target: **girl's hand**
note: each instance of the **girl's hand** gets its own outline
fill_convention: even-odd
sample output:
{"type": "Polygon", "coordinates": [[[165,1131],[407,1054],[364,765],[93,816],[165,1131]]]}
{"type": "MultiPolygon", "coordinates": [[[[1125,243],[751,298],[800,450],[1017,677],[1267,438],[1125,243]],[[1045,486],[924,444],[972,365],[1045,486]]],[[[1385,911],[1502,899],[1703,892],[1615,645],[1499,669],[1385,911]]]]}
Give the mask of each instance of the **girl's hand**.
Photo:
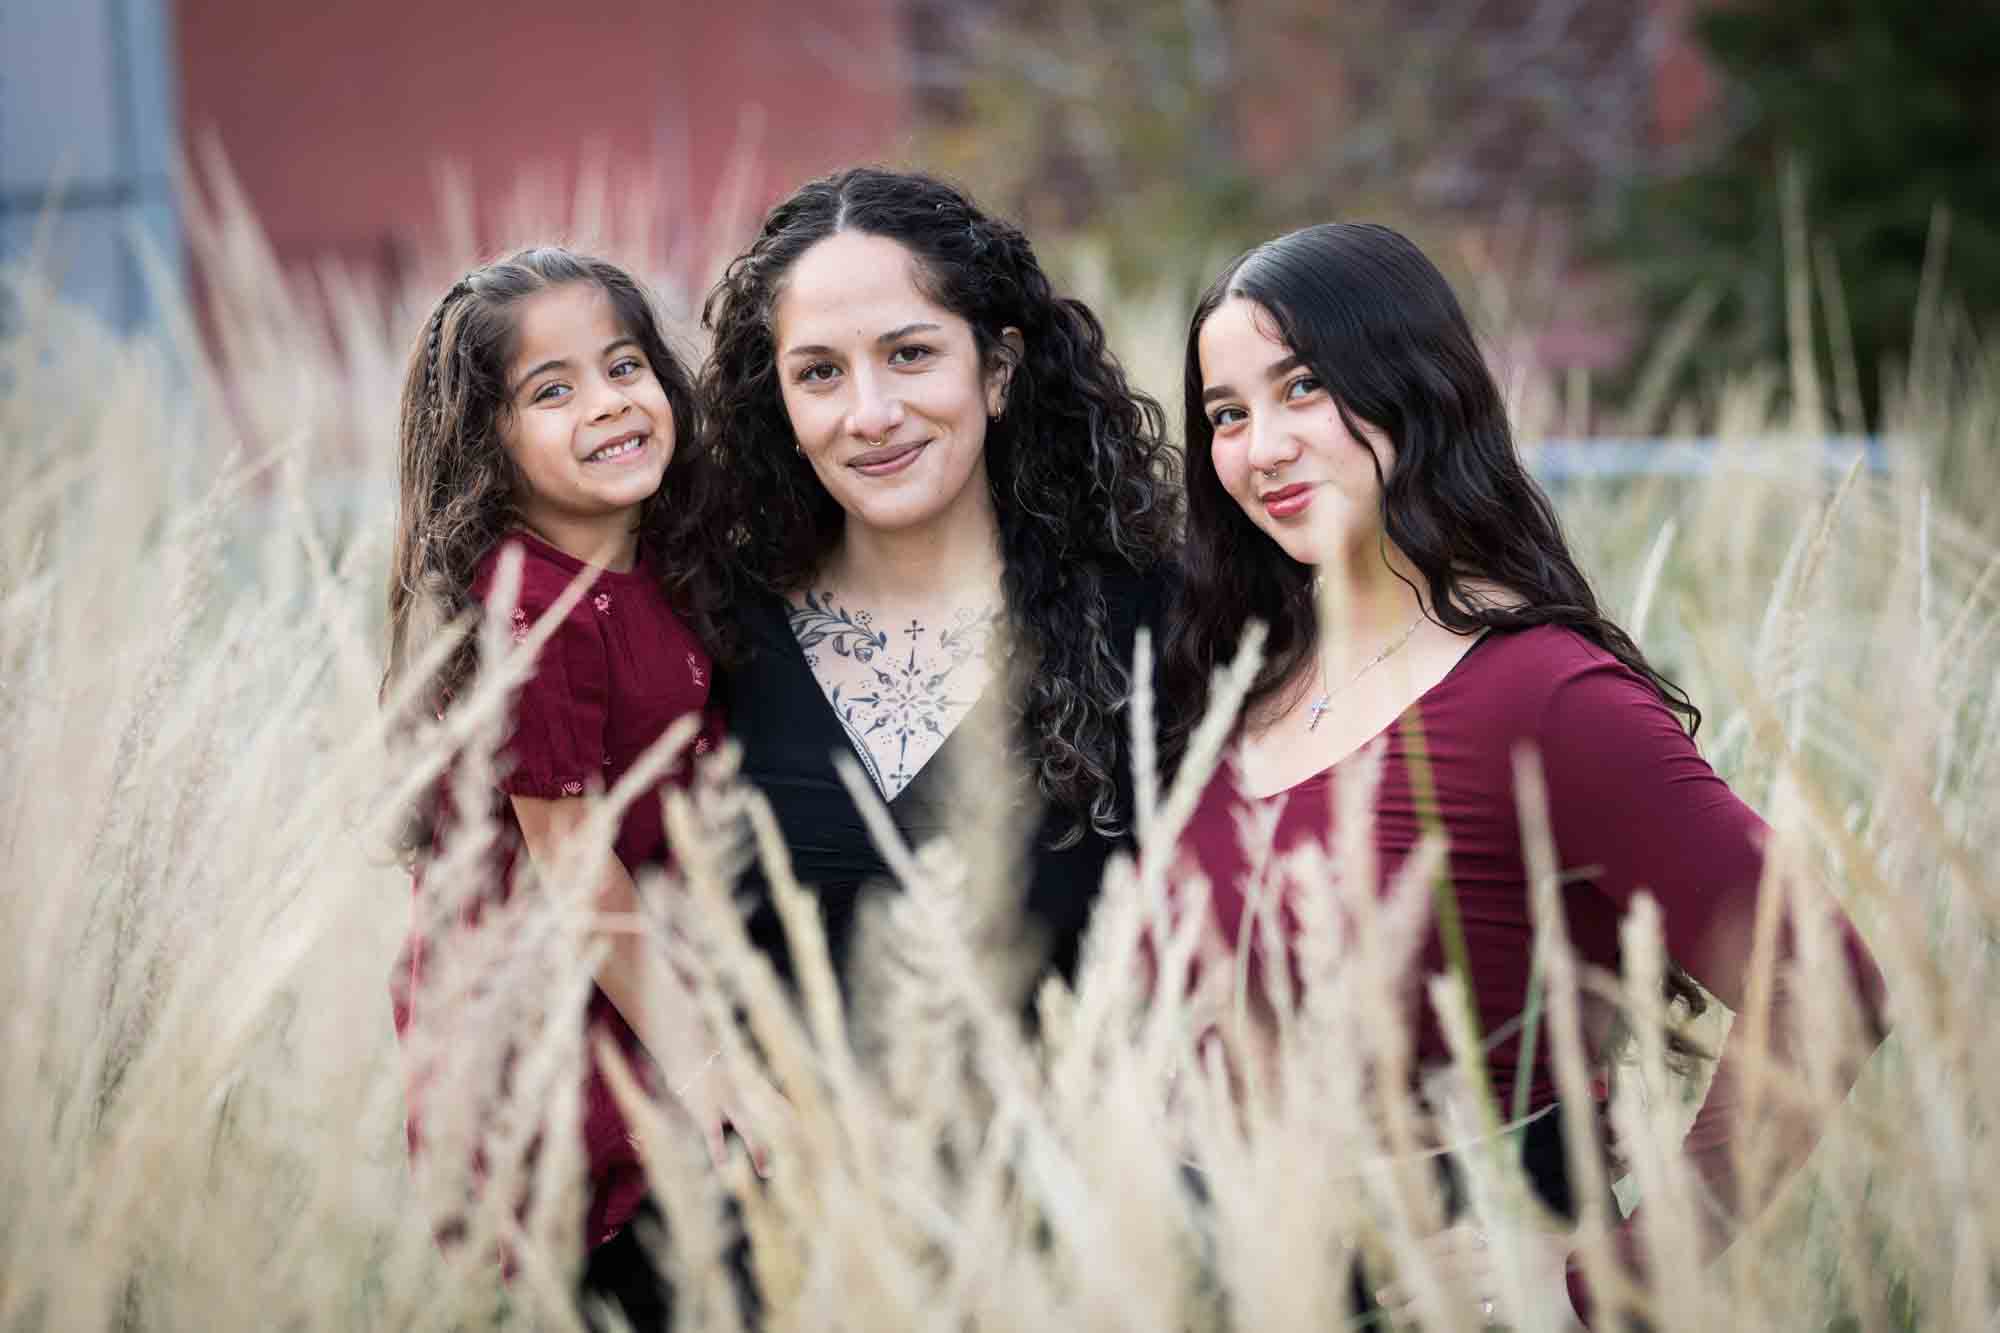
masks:
{"type": "MultiPolygon", "coordinates": [[[[1476,1306],[1465,1314],[1478,1318],[1475,1326],[1490,1326],[1500,1321],[1498,1298],[1504,1284],[1499,1264],[1482,1229],[1467,1220],[1447,1227],[1424,1242],[1432,1264],[1452,1292],[1471,1293],[1476,1306]]],[[[1567,1276],[1572,1237],[1564,1231],[1534,1231],[1521,1238],[1530,1292],[1536,1308],[1559,1311],[1565,1329],[1582,1329],[1569,1302],[1567,1276]]],[[[1414,1318],[1418,1312],[1414,1291],[1401,1280],[1388,1283],[1374,1293],[1379,1306],[1398,1323],[1414,1318]]]]}
{"type": "Polygon", "coordinates": [[[727,1134],[732,1131],[743,1141],[759,1178],[768,1178],[771,1128],[790,1115],[790,1104],[769,1082],[754,1073],[732,1079],[713,1056],[673,1088],[674,1097],[701,1129],[712,1163],[720,1170],[728,1161],[727,1134]]]}

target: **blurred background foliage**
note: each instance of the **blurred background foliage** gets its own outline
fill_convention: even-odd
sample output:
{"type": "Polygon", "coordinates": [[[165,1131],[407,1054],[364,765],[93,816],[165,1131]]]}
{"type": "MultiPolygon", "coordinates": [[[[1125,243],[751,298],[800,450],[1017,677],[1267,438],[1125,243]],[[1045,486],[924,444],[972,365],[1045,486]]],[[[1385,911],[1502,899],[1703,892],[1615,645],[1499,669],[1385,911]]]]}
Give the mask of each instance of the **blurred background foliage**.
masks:
{"type": "Polygon", "coordinates": [[[1525,203],[1587,217],[1605,212],[1618,171],[1636,154],[1642,137],[1647,33],[1656,25],[1643,9],[1565,1],[1554,21],[1529,13],[1534,6],[1473,0],[1360,0],[1331,7],[1300,0],[1221,5],[1202,0],[1003,0],[976,6],[940,0],[922,22],[915,65],[922,117],[919,157],[964,178],[1035,228],[1090,232],[1115,244],[1124,275],[1139,280],[1328,216],[1390,215],[1412,230],[1442,233],[1525,203]]]}
{"type": "Polygon", "coordinates": [[[1613,403],[1637,392],[1645,368],[1637,349],[1681,348],[1671,397],[1713,411],[1733,372],[1786,360],[1787,271],[1781,179],[1793,164],[1808,244],[1790,263],[1808,277],[1827,424],[1859,433],[1883,427],[1884,387],[1908,366],[1918,324],[1979,360],[1982,331],[2000,309],[2000,177],[1990,147],[2000,135],[2000,87],[1990,77],[1990,52],[2000,46],[2000,8],[1985,0],[1914,6],[1895,0],[1665,0],[1617,5],[1585,0],[1412,0],[926,0],[911,15],[918,159],[965,180],[1040,236],[1087,238],[1107,251],[1119,280],[1197,286],[1222,258],[1280,230],[1330,218],[1379,218],[1411,231],[1462,279],[1499,264],[1516,286],[1509,320],[1532,330],[1538,363],[1596,377],[1613,403]],[[1540,260],[1523,263],[1524,234],[1540,260]]]}
{"type": "Polygon", "coordinates": [[[1503,365],[1554,387],[1524,425],[1579,437],[1714,434],[1731,388],[1771,396],[1809,429],[1891,436],[1911,425],[1912,376],[1991,382],[2000,291],[2000,95],[1987,73],[2000,31],[1994,0],[996,0],[662,1],[601,25],[524,0],[372,0],[305,8],[230,0],[16,0],[0,38],[0,261],[24,255],[125,329],[164,310],[125,236],[143,227],[171,266],[200,253],[186,163],[238,183],[277,264],[303,289],[362,288],[399,338],[412,317],[393,294],[449,281],[474,256],[544,238],[550,217],[579,223],[567,237],[637,262],[685,318],[764,208],[810,176],[864,159],[942,171],[1024,224],[1056,268],[1091,299],[1171,323],[1225,258],[1278,231],[1329,218],[1384,220],[1412,234],[1455,279],[1503,365]]]}
{"type": "Polygon", "coordinates": [[[1794,164],[1813,241],[1813,273],[1828,314],[1818,350],[1840,378],[1853,371],[1852,395],[1839,413],[1843,427],[1881,424],[1885,386],[1900,379],[1923,320],[1930,336],[1951,339],[1990,325],[2000,308],[2000,168],[1993,151],[2000,134],[2000,84],[1994,81],[1991,52],[2000,47],[2000,6],[1979,0],[1913,6],[1896,0],[1754,0],[1709,9],[1694,18],[1694,33],[1721,82],[1723,104],[1686,164],[1657,164],[1630,180],[1607,249],[1631,273],[1641,308],[1650,320],[1662,320],[1697,287],[1716,292],[1713,332],[1690,358],[1693,378],[1713,385],[1733,366],[1785,356],[1782,225],[1777,182],[1787,163],[1794,164]],[[1935,247],[1937,294],[1925,294],[1925,266],[1935,247]]]}

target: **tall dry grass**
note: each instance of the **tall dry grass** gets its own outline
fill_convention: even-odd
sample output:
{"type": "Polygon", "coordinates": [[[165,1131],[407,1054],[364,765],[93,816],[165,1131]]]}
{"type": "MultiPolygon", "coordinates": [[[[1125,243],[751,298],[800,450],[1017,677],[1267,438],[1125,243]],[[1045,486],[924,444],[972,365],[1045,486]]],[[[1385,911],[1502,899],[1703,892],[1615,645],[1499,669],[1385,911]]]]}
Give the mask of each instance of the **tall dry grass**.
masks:
{"type": "MultiPolygon", "coordinates": [[[[282,281],[242,206],[224,191],[191,225],[204,256],[219,374],[187,322],[121,340],[50,297],[33,272],[9,272],[21,317],[0,346],[0,819],[9,883],[1,908],[0,1330],[578,1327],[568,1296],[577,1267],[576,1026],[591,963],[577,874],[560,874],[451,952],[427,994],[453,1035],[397,1050],[384,982],[412,912],[408,881],[383,852],[397,806],[456,755],[460,781],[476,783],[525,658],[493,671],[451,719],[411,747],[389,745],[377,706],[395,375],[429,279],[393,294],[325,273],[310,300],[282,281]],[[440,1252],[431,1224],[463,1195],[465,1148],[476,1127],[493,1164],[464,1245],[440,1252]],[[405,1067],[427,1073],[435,1150],[414,1176],[401,1139],[405,1067]],[[504,1289],[484,1256],[500,1244],[518,1264],[504,1289]],[[500,1052],[514,1053],[512,1097],[498,1096],[500,1052]]],[[[1217,969],[1187,998],[1147,1000],[1138,953],[1149,928],[1170,977],[1199,941],[1163,922],[1164,858],[1114,864],[1077,989],[1041,995],[1043,1041],[1019,1033],[1003,785],[974,772],[959,838],[892,852],[906,891],[878,914],[863,1012],[844,1014],[765,809],[722,768],[669,811],[685,874],[649,887],[652,921],[725,1027],[724,1062],[764,1062],[794,1101],[767,1186],[705,1168],[695,1137],[664,1108],[634,1107],[673,1224],[661,1257],[681,1281],[689,1327],[732,1328],[723,1200],[740,1201],[774,1329],[1330,1329],[1347,1323],[1348,1265],[1359,1257],[1416,1285],[1424,1328],[1466,1327],[1468,1302],[1419,1245],[1441,1216],[1430,1145],[1457,1143],[1473,1207],[1509,1256],[1535,1220],[1479,1078],[1476,1042],[1416,1094],[1396,976],[1427,911],[1432,846],[1358,923],[1309,912],[1302,953],[1318,984],[1281,1018],[1263,1074],[1236,1085],[1189,1037],[1242,1007],[1240,981],[1217,969]],[[745,856],[764,857],[803,960],[804,1005],[789,1004],[741,935],[728,884],[745,856]]],[[[2000,1261],[2000,1063],[1987,1058],[2000,887],[1981,848],[1994,843],[1996,550],[1973,511],[1993,485],[1989,399],[1912,401],[1881,474],[1829,475],[1810,449],[1813,422],[1774,418],[1771,377],[1749,374],[1713,428],[1728,444],[1706,477],[1577,484],[1561,500],[1587,566],[1635,636],[1708,710],[1707,753],[1779,829],[1778,855],[1855,912],[1890,978],[1895,1036],[1844,1104],[1832,1072],[1857,1038],[1811,895],[1800,894],[1802,1069],[1766,1068],[1761,1095],[1828,1126],[1817,1156],[1720,1261],[1695,1263],[1700,1193],[1671,1146],[1690,1097],[1656,1037],[1657,918],[1634,913],[1624,980],[1584,974],[1565,945],[1527,774],[1549,1042],[1565,1089],[1588,1077],[1582,1008],[1591,994],[1628,996],[1634,1033],[1615,1114],[1657,1279],[1624,1295],[1663,1328],[1993,1328],[2000,1261]]],[[[1142,379],[1173,402],[1181,311],[1145,293],[1099,299],[1142,379]]],[[[1279,869],[1317,884],[1369,872],[1356,816],[1338,847],[1279,869]]],[[[1143,842],[1166,847],[1191,799],[1143,780],[1143,842]]],[[[636,257],[685,309],[705,272],[652,247],[636,257]]],[[[1555,1326],[1524,1277],[1501,1291],[1501,1314],[1519,1327],[1555,1326]]],[[[435,870],[444,897],[470,889],[470,845],[435,870]]],[[[1602,1217],[1587,1218],[1582,1253],[1609,1292],[1602,1217]]],[[[1240,667],[1196,751],[1216,753],[1240,667]]],[[[1739,1151],[1753,1172],[1767,1149],[1754,1115],[1739,1151]]],[[[439,281],[465,260],[463,236],[439,243],[439,281]]],[[[1338,799],[1363,811],[1369,776],[1360,764],[1338,799]]],[[[602,213],[558,228],[588,243],[602,213]]],[[[1967,379],[1912,380],[1957,394],[1967,379]]],[[[1456,1013],[1451,978],[1431,998],[1456,1013]]]]}

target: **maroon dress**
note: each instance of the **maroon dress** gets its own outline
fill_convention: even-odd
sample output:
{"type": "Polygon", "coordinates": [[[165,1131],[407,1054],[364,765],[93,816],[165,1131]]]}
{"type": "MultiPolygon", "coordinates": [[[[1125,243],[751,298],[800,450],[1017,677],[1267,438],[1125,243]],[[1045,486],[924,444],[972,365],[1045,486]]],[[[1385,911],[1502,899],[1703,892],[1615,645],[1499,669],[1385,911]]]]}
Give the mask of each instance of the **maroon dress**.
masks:
{"type": "MultiPolygon", "coordinates": [[[[1726,1005],[1742,1008],[1767,826],[1710,768],[1679,721],[1644,678],[1574,631],[1547,625],[1514,633],[1488,632],[1417,704],[1464,929],[1481,1032],[1494,1034],[1523,1012],[1530,978],[1533,929],[1510,755],[1518,743],[1530,742],[1542,760],[1572,945],[1584,963],[1617,970],[1620,920],[1636,892],[1647,890],[1659,901],[1667,952],[1726,1005]]],[[[1212,911],[1224,940],[1235,941],[1243,921],[1248,857],[1237,830],[1237,811],[1258,802],[1241,792],[1233,763],[1225,761],[1207,787],[1184,836],[1181,864],[1198,866],[1212,887],[1212,911]]],[[[1410,779],[1410,728],[1399,719],[1376,738],[1386,747],[1375,809],[1375,845],[1384,886],[1421,839],[1424,821],[1410,779]]],[[[1720,1056],[1712,1089],[1684,1144],[1701,1176],[1724,1199],[1734,1199],[1728,1148],[1741,1050],[1731,1041],[1720,1056]]],[[[1349,758],[1267,799],[1278,803],[1275,851],[1279,856],[1309,839],[1332,840],[1331,783],[1349,758]]],[[[1858,996],[1879,1032],[1881,979],[1860,937],[1843,921],[1847,961],[1858,996]]],[[[1449,1060],[1443,1033],[1414,975],[1409,988],[1420,1065],[1449,1060]]],[[[1519,1037],[1510,1036],[1490,1049],[1487,1067],[1502,1098],[1511,1096],[1520,1059],[1519,1037]]],[[[1544,1039],[1527,1074],[1531,1109],[1552,1106],[1557,1092],[1544,1039]]],[[[1432,930],[1418,964],[1420,977],[1444,971],[1441,941],[1432,930]]],[[[1586,1314],[1586,1295],[1573,1275],[1572,1298],[1586,1314]]],[[[1620,1249],[1637,1254],[1628,1219],[1620,1249]]]]}
{"type": "MultiPolygon", "coordinates": [[[[719,742],[723,724],[709,697],[713,670],[708,655],[667,603],[658,581],[641,560],[630,572],[603,571],[543,646],[535,671],[519,693],[500,762],[502,776],[490,807],[503,832],[492,870],[492,898],[505,898],[522,842],[509,797],[568,798],[611,787],[672,722],[691,712],[705,715],[692,752],[705,754],[719,742]]],[[[583,1133],[590,1180],[585,1243],[593,1248],[616,1234],[635,1214],[648,1189],[637,1150],[593,1054],[584,1089],[583,1133]]],[[[524,555],[518,604],[511,616],[514,636],[519,641],[588,566],[535,536],[518,532],[502,545],[518,544],[524,555]]],[[[669,861],[659,800],[649,792],[628,806],[613,846],[618,859],[632,872],[669,861]]],[[[421,910],[391,979],[395,1023],[400,1036],[421,1016],[423,960],[430,942],[421,937],[421,910]]],[[[586,1010],[590,1031],[606,1033],[639,1069],[644,1048],[603,991],[594,989],[586,1010]]],[[[472,597],[484,602],[503,548],[496,547],[477,565],[472,597]]],[[[418,1089],[413,1082],[408,1127],[413,1152],[420,1148],[418,1089]]],[[[663,781],[684,786],[691,774],[692,759],[682,759],[663,781]]],[[[440,790],[437,809],[441,839],[449,837],[448,808],[440,790]]]]}

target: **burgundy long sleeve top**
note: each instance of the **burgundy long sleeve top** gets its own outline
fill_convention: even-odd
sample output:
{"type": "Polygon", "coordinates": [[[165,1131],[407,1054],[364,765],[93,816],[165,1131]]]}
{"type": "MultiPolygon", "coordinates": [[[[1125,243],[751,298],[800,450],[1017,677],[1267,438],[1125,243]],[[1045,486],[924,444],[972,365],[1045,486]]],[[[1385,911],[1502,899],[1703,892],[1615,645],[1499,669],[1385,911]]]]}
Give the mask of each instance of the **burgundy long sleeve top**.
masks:
{"type": "MultiPolygon", "coordinates": [[[[1732,1009],[1742,1006],[1768,826],[1711,770],[1680,722],[1645,679],[1572,629],[1544,626],[1516,632],[1488,632],[1417,704],[1470,961],[1471,984],[1482,1033],[1496,1033],[1523,1012],[1530,980],[1533,926],[1511,755],[1521,741],[1535,747],[1543,764],[1570,938],[1582,961],[1615,971],[1620,964],[1619,923],[1634,894],[1646,889],[1659,901],[1668,953],[1732,1009]]],[[[1243,793],[1231,761],[1219,765],[1184,835],[1183,864],[1198,865],[1211,887],[1213,915],[1225,941],[1241,940],[1249,855],[1238,834],[1238,812],[1261,801],[1280,802],[1274,851],[1280,855],[1310,839],[1331,840],[1331,784],[1352,756],[1282,792],[1256,799],[1243,793]]],[[[1425,821],[1410,779],[1411,728],[1401,719],[1379,735],[1385,758],[1374,810],[1379,869],[1385,887],[1422,837],[1425,821]]],[[[1725,1043],[1709,1095],[1684,1144],[1702,1178],[1732,1201],[1729,1155],[1739,1043],[1725,1043]]],[[[1441,941],[1431,930],[1409,988],[1420,1064],[1442,1064],[1450,1058],[1443,1034],[1418,982],[1445,967],[1441,941]]],[[[1843,918],[1846,960],[1858,995],[1879,1033],[1881,978],[1861,938],[1843,918]]],[[[1505,1097],[1513,1087],[1521,1055],[1518,1033],[1496,1043],[1487,1055],[1494,1086],[1505,1097]]],[[[1539,1111],[1557,1098],[1545,1040],[1528,1072],[1530,1106],[1539,1111]]],[[[1572,1299],[1587,1318],[1588,1295],[1572,1275],[1572,1299]]],[[[1637,1254],[1627,1219],[1620,1249],[1637,1254]]]]}

